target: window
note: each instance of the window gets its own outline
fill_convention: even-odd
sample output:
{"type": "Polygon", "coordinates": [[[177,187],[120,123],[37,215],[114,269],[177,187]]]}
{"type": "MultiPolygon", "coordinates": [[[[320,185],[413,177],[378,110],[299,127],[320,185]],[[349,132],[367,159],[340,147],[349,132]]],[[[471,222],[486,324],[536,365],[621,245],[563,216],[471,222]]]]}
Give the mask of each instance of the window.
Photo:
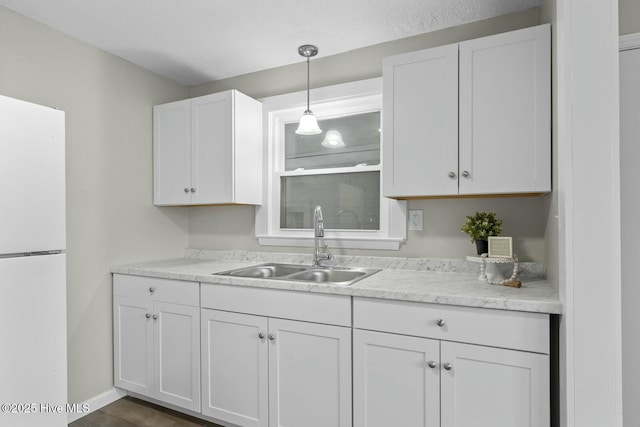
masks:
{"type": "Polygon", "coordinates": [[[304,110],[305,92],[263,99],[264,118],[268,129],[267,151],[267,192],[264,205],[257,209],[256,232],[260,245],[313,246],[313,210],[316,205],[322,206],[325,228],[325,239],[330,247],[396,249],[406,237],[406,203],[381,197],[381,114],[382,107],[381,78],[312,90],[312,108],[323,131],[320,135],[304,136],[295,134],[300,114],[304,110]]]}
{"type": "Polygon", "coordinates": [[[284,124],[284,171],[279,172],[280,178],[280,228],[285,229],[313,229],[312,213],[315,206],[320,205],[323,210],[325,228],[339,230],[380,229],[380,111],[364,113],[319,120],[320,127],[324,130],[322,134],[310,136],[302,136],[295,133],[297,122],[284,124]],[[340,169],[341,173],[334,173],[335,169],[340,169]]]}

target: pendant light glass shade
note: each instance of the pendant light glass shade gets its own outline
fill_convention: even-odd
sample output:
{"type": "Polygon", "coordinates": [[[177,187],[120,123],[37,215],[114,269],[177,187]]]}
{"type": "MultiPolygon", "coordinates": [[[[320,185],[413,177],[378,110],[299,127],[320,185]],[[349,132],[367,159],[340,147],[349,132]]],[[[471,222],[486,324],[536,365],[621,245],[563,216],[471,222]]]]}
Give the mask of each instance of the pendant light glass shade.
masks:
{"type": "Polygon", "coordinates": [[[319,127],[318,123],[316,118],[310,110],[306,110],[299,120],[299,125],[295,133],[299,135],[316,135],[321,133],[322,131],[319,127]]]}
{"type": "Polygon", "coordinates": [[[299,126],[295,133],[299,135],[316,135],[322,132],[318,125],[317,120],[310,109],[309,105],[310,83],[310,57],[317,55],[318,51],[317,47],[312,45],[303,45],[298,48],[298,53],[307,59],[307,108],[300,119],[299,126]]]}

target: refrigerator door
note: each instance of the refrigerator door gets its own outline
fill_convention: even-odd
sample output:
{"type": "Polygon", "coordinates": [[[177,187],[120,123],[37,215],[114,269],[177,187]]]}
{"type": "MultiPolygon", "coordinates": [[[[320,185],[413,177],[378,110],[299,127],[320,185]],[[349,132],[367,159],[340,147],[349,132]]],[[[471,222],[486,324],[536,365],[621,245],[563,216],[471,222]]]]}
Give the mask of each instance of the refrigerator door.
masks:
{"type": "Polygon", "coordinates": [[[6,97],[0,95],[0,255],[65,249],[65,115],[62,111],[6,97]]]}
{"type": "Polygon", "coordinates": [[[66,304],[66,254],[57,254],[0,259],[0,404],[5,405],[0,412],[0,426],[67,426],[67,419],[66,304]]]}

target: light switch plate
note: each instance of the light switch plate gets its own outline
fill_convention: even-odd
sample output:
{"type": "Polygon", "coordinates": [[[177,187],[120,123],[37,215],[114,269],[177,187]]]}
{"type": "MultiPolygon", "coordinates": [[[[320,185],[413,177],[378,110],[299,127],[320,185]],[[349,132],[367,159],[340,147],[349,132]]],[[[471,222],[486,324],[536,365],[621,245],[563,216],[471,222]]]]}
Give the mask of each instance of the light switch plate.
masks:
{"type": "Polygon", "coordinates": [[[409,230],[416,231],[423,231],[423,210],[409,210],[409,230]]]}

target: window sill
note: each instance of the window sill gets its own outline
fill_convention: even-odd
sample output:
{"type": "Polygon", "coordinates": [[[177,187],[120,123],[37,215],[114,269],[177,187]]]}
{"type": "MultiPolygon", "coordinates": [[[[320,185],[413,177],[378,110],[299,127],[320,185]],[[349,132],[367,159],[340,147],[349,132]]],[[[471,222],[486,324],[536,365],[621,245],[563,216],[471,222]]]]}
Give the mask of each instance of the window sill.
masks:
{"type": "MultiPolygon", "coordinates": [[[[323,244],[327,245],[330,249],[334,248],[345,249],[365,249],[388,250],[399,250],[401,244],[405,241],[404,239],[382,238],[334,238],[328,237],[323,239],[323,244]]],[[[301,247],[314,247],[314,237],[274,236],[257,236],[259,244],[263,246],[278,246],[301,247]]]]}

